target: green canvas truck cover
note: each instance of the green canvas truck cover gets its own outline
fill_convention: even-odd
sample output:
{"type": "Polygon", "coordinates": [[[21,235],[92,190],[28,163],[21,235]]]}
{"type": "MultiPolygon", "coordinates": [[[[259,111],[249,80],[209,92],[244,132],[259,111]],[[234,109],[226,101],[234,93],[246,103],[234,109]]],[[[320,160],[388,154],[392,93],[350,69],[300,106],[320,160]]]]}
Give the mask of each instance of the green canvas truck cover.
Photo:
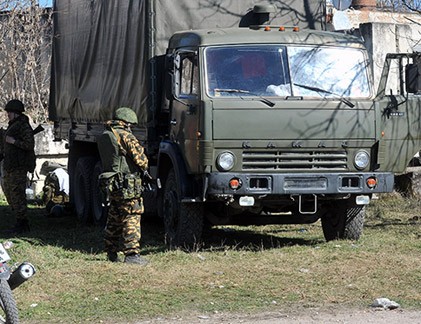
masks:
{"type": "MultiPolygon", "coordinates": [[[[151,59],[164,54],[170,37],[175,32],[181,30],[244,26],[253,22],[251,12],[254,6],[266,2],[247,0],[213,1],[209,0],[131,0],[118,1],[84,0],[55,0],[54,5],[54,31],[49,120],[57,121],[66,120],[83,123],[95,123],[110,119],[115,109],[120,106],[130,106],[137,112],[140,125],[146,125],[148,118],[148,109],[153,112],[153,107],[148,106],[152,90],[150,86],[154,76],[151,72],[151,59]]],[[[271,16],[270,24],[297,25],[302,28],[323,29],[323,1],[288,1],[269,1],[277,8],[271,16]]]]}

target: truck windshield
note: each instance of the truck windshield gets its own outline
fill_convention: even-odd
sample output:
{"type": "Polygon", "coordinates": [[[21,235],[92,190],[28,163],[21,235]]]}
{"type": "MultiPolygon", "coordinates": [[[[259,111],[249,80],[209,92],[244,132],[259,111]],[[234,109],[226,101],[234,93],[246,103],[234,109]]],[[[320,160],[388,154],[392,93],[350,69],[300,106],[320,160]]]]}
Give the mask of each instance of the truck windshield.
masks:
{"type": "Polygon", "coordinates": [[[285,97],[289,96],[333,98],[341,97],[366,98],[370,96],[369,84],[367,70],[368,63],[361,50],[350,48],[294,46],[257,45],[253,46],[210,47],[205,50],[207,79],[207,92],[209,96],[217,97],[248,96],[262,96],[285,97]]]}

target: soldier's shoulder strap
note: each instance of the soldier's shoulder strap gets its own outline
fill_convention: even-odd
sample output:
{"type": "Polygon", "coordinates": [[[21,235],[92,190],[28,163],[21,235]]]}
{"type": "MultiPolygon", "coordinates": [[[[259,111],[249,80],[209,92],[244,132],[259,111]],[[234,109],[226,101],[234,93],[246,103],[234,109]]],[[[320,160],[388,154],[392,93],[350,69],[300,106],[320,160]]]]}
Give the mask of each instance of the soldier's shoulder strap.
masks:
{"type": "Polygon", "coordinates": [[[127,152],[123,147],[121,143],[121,138],[118,132],[112,127],[110,127],[110,128],[114,135],[116,137],[120,152],[124,155],[128,154],[127,153],[127,152]]]}

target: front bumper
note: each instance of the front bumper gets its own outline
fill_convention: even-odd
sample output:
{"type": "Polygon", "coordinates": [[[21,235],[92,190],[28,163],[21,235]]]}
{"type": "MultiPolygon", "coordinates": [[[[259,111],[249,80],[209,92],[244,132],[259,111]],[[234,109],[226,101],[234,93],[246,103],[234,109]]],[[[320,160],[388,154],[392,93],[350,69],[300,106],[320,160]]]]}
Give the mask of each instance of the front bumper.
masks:
{"type": "Polygon", "coordinates": [[[233,173],[212,173],[208,175],[206,195],[218,195],[222,194],[237,195],[272,195],[328,194],[364,194],[392,192],[394,187],[394,177],[393,173],[379,172],[371,173],[317,173],[305,174],[301,173],[281,174],[255,174],[233,173]],[[238,179],[241,185],[238,189],[231,189],[229,183],[232,178],[238,179]],[[372,178],[377,179],[377,185],[373,188],[367,187],[367,179],[372,178]]]}

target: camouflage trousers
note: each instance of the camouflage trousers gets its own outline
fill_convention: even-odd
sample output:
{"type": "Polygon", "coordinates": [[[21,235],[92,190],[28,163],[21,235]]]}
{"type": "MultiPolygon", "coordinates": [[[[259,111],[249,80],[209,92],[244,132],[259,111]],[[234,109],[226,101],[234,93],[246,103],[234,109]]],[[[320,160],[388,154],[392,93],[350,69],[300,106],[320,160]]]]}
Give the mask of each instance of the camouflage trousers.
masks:
{"type": "Polygon", "coordinates": [[[111,198],[111,202],[109,208],[104,238],[105,240],[105,248],[107,252],[117,252],[122,249],[118,248],[121,240],[123,244],[122,252],[126,255],[140,252],[140,244],[141,234],[140,227],[141,215],[144,209],[142,198],[131,199],[127,200],[111,198]]]}
{"type": "Polygon", "coordinates": [[[17,220],[22,220],[27,219],[27,202],[26,198],[27,176],[27,171],[18,169],[16,170],[11,170],[7,172],[4,172],[3,181],[3,190],[6,197],[8,203],[13,213],[17,220]]]}

